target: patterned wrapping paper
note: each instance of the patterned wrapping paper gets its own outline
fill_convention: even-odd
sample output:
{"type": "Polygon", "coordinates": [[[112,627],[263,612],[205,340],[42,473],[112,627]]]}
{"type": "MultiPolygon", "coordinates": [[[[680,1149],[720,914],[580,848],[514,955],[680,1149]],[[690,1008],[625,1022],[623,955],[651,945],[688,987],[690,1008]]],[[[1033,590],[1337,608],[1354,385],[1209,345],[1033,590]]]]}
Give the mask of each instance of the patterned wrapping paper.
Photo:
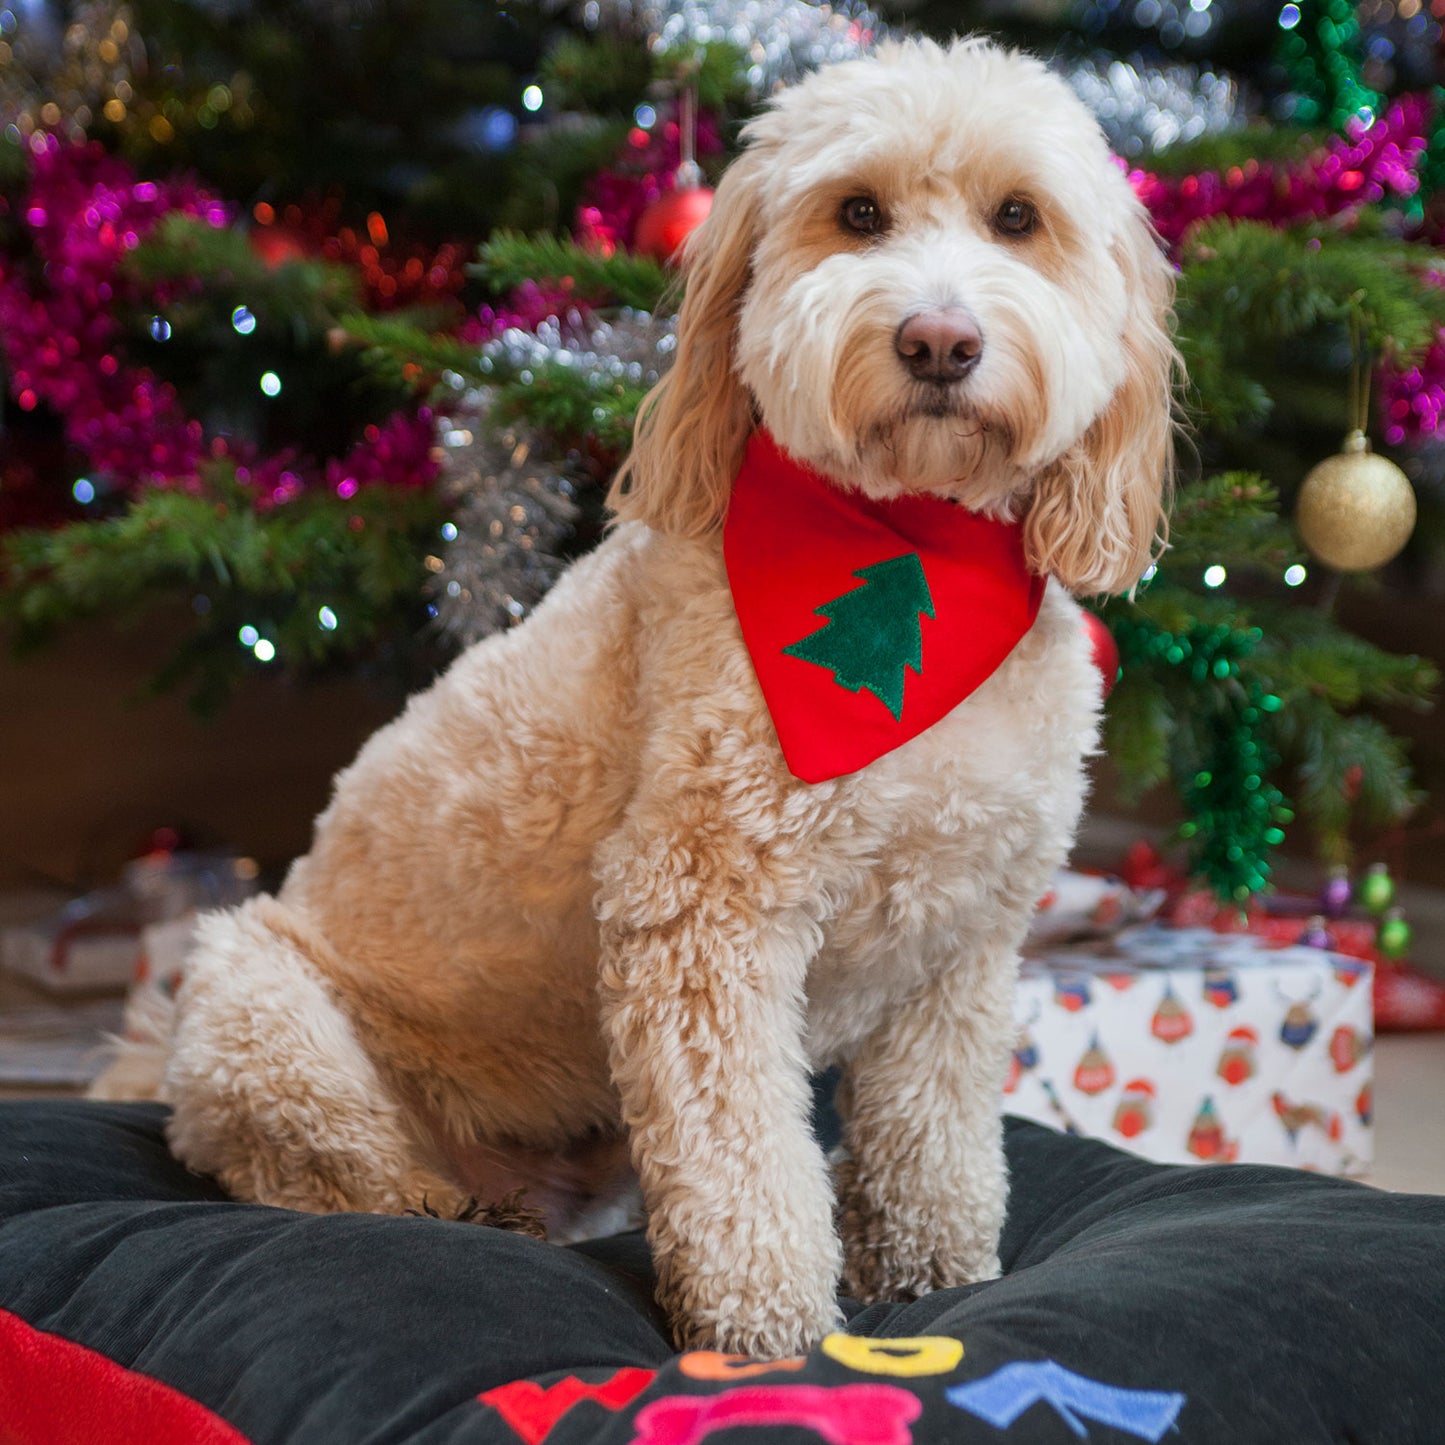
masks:
{"type": "Polygon", "coordinates": [[[1348,1175],[1366,1173],[1372,1158],[1372,966],[1367,962],[1310,947],[1274,945],[1255,937],[1147,924],[1096,943],[1043,949],[1024,961],[1014,1008],[1019,1035],[1005,1087],[1007,1111],[1124,1147],[1162,1163],[1243,1162],[1278,1164],[1348,1175]]]}

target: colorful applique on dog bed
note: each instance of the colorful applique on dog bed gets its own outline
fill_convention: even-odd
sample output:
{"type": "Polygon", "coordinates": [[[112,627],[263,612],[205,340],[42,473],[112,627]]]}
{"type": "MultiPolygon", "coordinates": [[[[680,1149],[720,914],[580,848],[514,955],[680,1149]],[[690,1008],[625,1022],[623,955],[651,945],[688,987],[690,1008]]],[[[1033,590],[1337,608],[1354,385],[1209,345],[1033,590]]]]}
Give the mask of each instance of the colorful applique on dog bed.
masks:
{"type": "Polygon", "coordinates": [[[1012,1193],[1001,1280],[894,1305],[846,1306],[849,1324],[805,1358],[767,1362],[673,1349],[653,1301],[647,1249],[639,1234],[564,1249],[473,1225],[424,1218],[314,1217],[235,1203],[169,1158],[157,1106],[40,1101],[0,1105],[0,1445],[742,1445],[1120,1442],[1419,1445],[1445,1439],[1445,1199],[1396,1195],[1280,1169],[1164,1167],[1015,1120],[1007,1131],[1012,1193]]]}

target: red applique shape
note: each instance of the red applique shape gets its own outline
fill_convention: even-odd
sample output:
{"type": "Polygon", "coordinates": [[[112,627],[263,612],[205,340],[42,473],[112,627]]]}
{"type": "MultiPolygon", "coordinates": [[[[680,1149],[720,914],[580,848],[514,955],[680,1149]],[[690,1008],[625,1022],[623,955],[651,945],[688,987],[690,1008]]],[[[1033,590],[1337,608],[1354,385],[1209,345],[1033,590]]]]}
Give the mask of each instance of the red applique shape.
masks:
{"type": "Polygon", "coordinates": [[[57,1335],[38,1330],[16,1315],[0,1309],[0,1440],[6,1445],[174,1445],[250,1445],[245,1435],[199,1402],[160,1381],[127,1368],[95,1351],[57,1335]]]}
{"type": "Polygon", "coordinates": [[[912,1445],[910,1424],[922,1411],[921,1401],[912,1393],[891,1385],[869,1383],[836,1387],[804,1385],[766,1385],[739,1387],[716,1395],[672,1396],[653,1401],[638,1412],[632,1445],[696,1445],[711,1433],[746,1426],[795,1426],[814,1431],[833,1445],[912,1445]]]}
{"type": "Polygon", "coordinates": [[[477,1400],[496,1409],[527,1445],[540,1445],[561,1416],[581,1400],[592,1400],[613,1411],[626,1406],[651,1383],[657,1372],[648,1369],[629,1367],[620,1370],[604,1383],[588,1383],[570,1375],[546,1388],[533,1381],[519,1380],[480,1394],[477,1400]]]}

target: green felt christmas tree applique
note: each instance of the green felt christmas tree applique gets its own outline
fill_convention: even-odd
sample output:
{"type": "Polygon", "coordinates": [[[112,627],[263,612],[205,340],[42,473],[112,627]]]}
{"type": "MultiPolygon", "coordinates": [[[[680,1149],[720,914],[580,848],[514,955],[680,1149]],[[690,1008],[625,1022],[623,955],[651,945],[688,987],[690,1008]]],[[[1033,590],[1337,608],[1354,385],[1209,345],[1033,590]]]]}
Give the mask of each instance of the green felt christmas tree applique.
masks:
{"type": "Polygon", "coordinates": [[[921,674],[921,642],[920,615],[936,616],[921,560],[917,553],[908,553],[853,572],[864,584],[814,609],[815,613],[828,619],[826,626],[784,649],[784,653],[832,670],[836,684],[854,693],[865,689],[873,693],[897,719],[901,719],[906,667],[921,674]]]}

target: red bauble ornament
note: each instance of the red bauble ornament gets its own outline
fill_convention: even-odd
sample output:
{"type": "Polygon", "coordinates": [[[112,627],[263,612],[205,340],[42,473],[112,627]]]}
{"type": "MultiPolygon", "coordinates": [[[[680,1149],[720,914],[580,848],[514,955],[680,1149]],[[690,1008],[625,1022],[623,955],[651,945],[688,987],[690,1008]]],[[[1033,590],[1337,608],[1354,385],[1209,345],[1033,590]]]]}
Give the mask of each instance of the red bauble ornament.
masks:
{"type": "Polygon", "coordinates": [[[1120,657],[1116,642],[1108,626],[1093,612],[1085,610],[1083,614],[1085,629],[1090,641],[1093,661],[1102,674],[1103,682],[1102,695],[1106,700],[1114,688],[1120,669],[1120,657]]]}
{"type": "Polygon", "coordinates": [[[309,253],[301,238],[289,229],[274,224],[254,227],[247,236],[252,250],[269,269],[276,269],[285,264],[306,259],[309,253]]]}
{"type": "Polygon", "coordinates": [[[670,262],[686,239],[709,214],[714,198],[713,189],[703,186],[690,186],[669,191],[647,206],[639,217],[635,229],[632,250],[663,263],[670,262]]]}

